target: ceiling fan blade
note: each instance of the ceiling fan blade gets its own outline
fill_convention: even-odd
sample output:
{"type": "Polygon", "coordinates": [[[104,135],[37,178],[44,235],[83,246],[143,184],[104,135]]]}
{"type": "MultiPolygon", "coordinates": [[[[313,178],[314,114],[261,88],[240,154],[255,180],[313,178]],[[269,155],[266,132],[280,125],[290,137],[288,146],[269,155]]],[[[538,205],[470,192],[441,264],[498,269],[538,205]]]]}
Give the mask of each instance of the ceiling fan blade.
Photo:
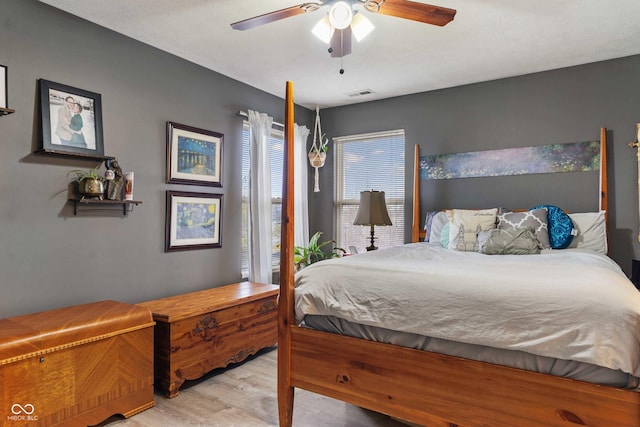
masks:
{"type": "Polygon", "coordinates": [[[240,21],[231,24],[231,27],[236,30],[245,30],[249,29],[272,22],[282,19],[298,15],[315,11],[325,3],[321,2],[311,2],[309,3],[305,3],[258,16],[240,21]]]}
{"type": "Polygon", "coordinates": [[[406,0],[385,0],[380,4],[378,13],[385,15],[397,17],[439,26],[443,26],[453,20],[456,14],[456,10],[438,6],[406,0]]]}
{"type": "Polygon", "coordinates": [[[330,56],[340,58],[352,53],[351,45],[352,43],[352,31],[350,25],[342,30],[338,29],[335,30],[331,39],[330,46],[330,56]]]}

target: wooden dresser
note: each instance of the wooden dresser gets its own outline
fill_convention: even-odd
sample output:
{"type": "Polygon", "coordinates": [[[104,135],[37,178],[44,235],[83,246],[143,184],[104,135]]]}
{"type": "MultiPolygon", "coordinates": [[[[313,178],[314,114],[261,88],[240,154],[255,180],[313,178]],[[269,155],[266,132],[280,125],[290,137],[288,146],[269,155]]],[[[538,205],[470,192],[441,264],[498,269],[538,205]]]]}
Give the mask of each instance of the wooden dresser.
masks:
{"type": "Polygon", "coordinates": [[[102,301],[0,320],[0,426],[81,426],[94,425],[117,413],[128,417],[154,406],[153,363],[153,320],[148,310],[138,306],[112,301],[102,301]]]}
{"type": "Polygon", "coordinates": [[[180,386],[187,380],[196,379],[215,368],[219,368],[242,361],[262,348],[273,346],[277,343],[277,306],[278,286],[248,282],[234,284],[142,303],[139,305],[151,311],[156,322],[155,331],[155,371],[156,381],[170,398],[178,395],[180,386]]]}

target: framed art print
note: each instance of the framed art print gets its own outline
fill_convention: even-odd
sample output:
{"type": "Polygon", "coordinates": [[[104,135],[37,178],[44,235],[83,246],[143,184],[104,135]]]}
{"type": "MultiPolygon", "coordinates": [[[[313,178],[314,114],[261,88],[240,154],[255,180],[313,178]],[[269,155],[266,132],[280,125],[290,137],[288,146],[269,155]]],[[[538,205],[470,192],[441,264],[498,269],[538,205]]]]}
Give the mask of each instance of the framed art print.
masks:
{"type": "Polygon", "coordinates": [[[222,160],[223,134],[167,121],[167,183],[173,183],[222,187],[221,177],[222,173],[222,160]]]}
{"type": "Polygon", "coordinates": [[[166,228],[165,232],[166,252],[182,250],[213,248],[221,247],[222,194],[167,191],[166,208],[166,228]]]}
{"type": "Polygon", "coordinates": [[[8,84],[7,67],[0,64],[0,108],[8,108],[8,87],[7,89],[8,84]]]}
{"type": "Polygon", "coordinates": [[[101,95],[96,93],[62,84],[40,79],[39,86],[40,109],[39,113],[40,119],[40,152],[85,157],[104,157],[101,95]]]}

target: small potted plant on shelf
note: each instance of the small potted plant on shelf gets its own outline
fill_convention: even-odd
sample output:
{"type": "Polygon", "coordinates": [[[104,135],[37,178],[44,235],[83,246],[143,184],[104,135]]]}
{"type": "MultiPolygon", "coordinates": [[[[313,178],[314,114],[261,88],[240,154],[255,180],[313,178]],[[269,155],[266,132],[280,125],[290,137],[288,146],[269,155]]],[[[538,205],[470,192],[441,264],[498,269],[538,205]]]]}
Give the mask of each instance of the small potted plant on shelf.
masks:
{"type": "Polygon", "coordinates": [[[104,193],[104,178],[98,174],[99,165],[89,171],[83,170],[75,169],[68,172],[67,175],[73,174],[77,175],[75,181],[77,184],[78,191],[83,197],[98,198],[102,200],[104,193]]]}
{"type": "Polygon", "coordinates": [[[334,246],[336,242],[333,240],[320,243],[318,241],[323,232],[317,231],[310,239],[307,247],[302,247],[296,246],[294,249],[294,261],[297,271],[316,262],[328,259],[341,257],[346,252],[344,249],[334,246]],[[329,244],[333,245],[330,251],[326,251],[322,248],[329,244]]]}

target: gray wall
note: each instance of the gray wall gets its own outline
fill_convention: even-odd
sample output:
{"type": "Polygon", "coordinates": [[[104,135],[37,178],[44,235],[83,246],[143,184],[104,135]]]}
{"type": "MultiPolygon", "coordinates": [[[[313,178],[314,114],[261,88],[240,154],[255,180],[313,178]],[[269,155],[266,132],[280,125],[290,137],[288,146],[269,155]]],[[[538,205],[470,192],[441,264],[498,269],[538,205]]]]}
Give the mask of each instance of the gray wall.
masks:
{"type": "MultiPolygon", "coordinates": [[[[610,255],[629,273],[632,259],[638,257],[640,248],[636,238],[638,231],[638,194],[635,150],[628,147],[627,143],[635,139],[635,124],[640,121],[640,56],[619,59],[512,78],[324,110],[322,114],[323,128],[330,137],[401,128],[406,132],[407,181],[406,188],[408,207],[406,219],[410,225],[413,146],[419,143],[422,155],[459,152],[598,140],[601,126],[608,128],[610,211],[610,255]]],[[[422,210],[437,210],[445,208],[477,208],[499,206],[515,208],[528,208],[540,204],[554,204],[573,212],[597,210],[598,173],[592,172],[525,176],[422,181],[421,192],[422,210]]],[[[321,174],[321,188],[329,190],[312,195],[310,211],[315,212],[310,225],[311,231],[323,230],[326,236],[334,233],[331,197],[333,164],[331,156],[321,174]]],[[[411,240],[408,229],[406,239],[411,240]]]]}
{"type": "MultiPolygon", "coordinates": [[[[0,64],[9,66],[9,105],[17,113],[0,118],[0,318],[102,299],[136,302],[234,282],[240,279],[240,254],[241,120],[235,112],[255,108],[283,122],[283,100],[32,0],[0,0],[0,64]],[[93,167],[97,163],[73,158],[57,158],[31,154],[37,146],[37,80],[42,78],[102,94],[105,154],[118,157],[125,170],[136,171],[134,197],[144,202],[127,216],[87,213],[76,216],[67,200],[68,170],[93,167]],[[165,191],[170,189],[224,194],[222,249],[164,253],[165,191]],[[166,121],[180,123],[224,133],[223,189],[165,184],[166,121]]],[[[331,136],[404,128],[407,136],[407,160],[412,158],[414,144],[421,144],[422,155],[591,140],[598,138],[600,126],[609,127],[611,235],[611,256],[627,270],[640,249],[636,242],[638,197],[635,153],[626,144],[635,138],[635,125],[640,119],[640,55],[616,60],[514,78],[331,109],[322,110],[323,129],[331,136]]],[[[573,211],[596,209],[593,187],[597,181],[597,173],[569,174],[554,175],[423,182],[423,209],[496,205],[522,207],[540,203],[553,203],[573,211]],[[560,195],[553,191],[564,187],[570,190],[560,195]]],[[[332,153],[320,175],[322,192],[311,194],[311,234],[319,229],[332,236],[332,153]]],[[[297,107],[296,120],[312,129],[314,112],[297,107]]],[[[407,171],[407,195],[411,188],[411,159],[407,171]]]]}
{"type": "MultiPolygon", "coordinates": [[[[104,299],[136,302],[235,282],[240,279],[241,122],[236,112],[250,108],[272,115],[276,121],[282,122],[284,114],[283,100],[33,0],[0,0],[0,63],[9,67],[9,106],[17,113],[0,118],[0,318],[42,310],[104,299]],[[74,217],[72,206],[67,202],[68,170],[94,167],[99,163],[75,158],[57,158],[31,154],[37,148],[37,82],[40,78],[99,93],[102,97],[105,154],[118,158],[125,171],[135,171],[134,197],[144,203],[127,216],[105,213],[83,213],[74,217]],[[165,184],[166,121],[170,121],[224,133],[223,188],[165,184]],[[165,193],[169,189],[223,194],[222,248],[164,253],[165,193]]],[[[295,120],[312,128],[313,112],[297,107],[295,120]]]]}

